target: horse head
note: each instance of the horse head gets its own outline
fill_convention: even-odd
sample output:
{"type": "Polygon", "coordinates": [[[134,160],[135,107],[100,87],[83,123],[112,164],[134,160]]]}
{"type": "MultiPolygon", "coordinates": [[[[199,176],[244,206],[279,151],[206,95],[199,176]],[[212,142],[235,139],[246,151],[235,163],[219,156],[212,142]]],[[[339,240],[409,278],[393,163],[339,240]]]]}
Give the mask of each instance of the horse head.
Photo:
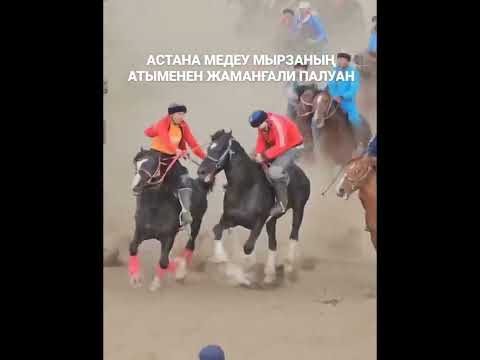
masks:
{"type": "Polygon", "coordinates": [[[134,193],[138,195],[148,184],[149,180],[153,177],[157,167],[156,161],[151,151],[140,148],[140,151],[136,155],[133,160],[135,172],[134,179],[133,177],[131,188],[134,193]]]}
{"type": "Polygon", "coordinates": [[[349,163],[347,163],[345,172],[338,184],[336,191],[337,196],[348,200],[349,196],[357,190],[363,185],[370,174],[374,168],[371,160],[367,157],[360,157],[352,159],[349,163]]]}
{"type": "Polygon", "coordinates": [[[232,135],[232,131],[219,130],[211,136],[211,142],[207,149],[207,156],[200,165],[197,171],[198,176],[203,182],[209,183],[213,181],[216,174],[222,171],[228,162],[232,153],[232,143],[234,139],[232,135]]]}
{"type": "Polygon", "coordinates": [[[314,103],[315,95],[314,91],[310,89],[306,89],[302,94],[300,97],[299,102],[297,108],[297,113],[300,118],[304,119],[307,117],[312,115],[315,111],[315,105],[314,103]]]}

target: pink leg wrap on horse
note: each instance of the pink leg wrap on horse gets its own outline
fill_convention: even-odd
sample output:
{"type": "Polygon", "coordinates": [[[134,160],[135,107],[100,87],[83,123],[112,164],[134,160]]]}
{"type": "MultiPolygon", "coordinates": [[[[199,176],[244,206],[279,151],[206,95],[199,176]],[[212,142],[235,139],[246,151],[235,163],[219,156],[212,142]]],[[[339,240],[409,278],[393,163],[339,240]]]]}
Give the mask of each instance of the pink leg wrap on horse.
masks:
{"type": "Polygon", "coordinates": [[[160,265],[157,265],[156,272],[157,276],[159,279],[163,279],[168,269],[169,268],[165,269],[161,268],[160,265]]]}
{"type": "Polygon", "coordinates": [[[172,273],[175,273],[176,271],[177,263],[175,261],[171,260],[170,262],[169,260],[169,264],[167,270],[172,273]]]}
{"type": "Polygon", "coordinates": [[[184,249],[181,255],[181,257],[183,257],[185,258],[188,265],[190,265],[192,260],[193,255],[193,251],[189,249],[184,249]]]}
{"type": "Polygon", "coordinates": [[[139,270],[139,263],[138,256],[134,255],[136,256],[130,256],[129,263],[129,271],[130,275],[133,275],[138,274],[139,270]]]}

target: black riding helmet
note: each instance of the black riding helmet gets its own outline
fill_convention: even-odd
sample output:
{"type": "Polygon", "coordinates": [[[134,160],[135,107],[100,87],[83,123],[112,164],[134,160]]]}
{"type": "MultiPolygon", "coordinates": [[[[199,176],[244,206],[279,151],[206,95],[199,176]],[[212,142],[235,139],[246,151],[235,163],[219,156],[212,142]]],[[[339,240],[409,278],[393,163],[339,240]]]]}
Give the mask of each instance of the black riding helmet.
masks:
{"type": "Polygon", "coordinates": [[[168,110],[168,114],[171,115],[175,113],[180,112],[186,113],[187,111],[187,109],[185,105],[177,104],[178,103],[173,103],[169,105],[168,110]]]}

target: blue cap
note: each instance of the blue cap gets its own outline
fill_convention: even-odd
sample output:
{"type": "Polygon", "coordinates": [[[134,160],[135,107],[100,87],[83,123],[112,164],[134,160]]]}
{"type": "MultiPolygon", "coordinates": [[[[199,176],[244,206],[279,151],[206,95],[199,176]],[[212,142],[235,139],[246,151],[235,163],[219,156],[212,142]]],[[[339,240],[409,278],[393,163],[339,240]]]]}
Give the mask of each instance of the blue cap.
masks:
{"type": "Polygon", "coordinates": [[[216,345],[208,345],[201,350],[199,354],[199,359],[202,360],[225,360],[225,355],[223,351],[220,346],[216,345]]]}
{"type": "Polygon", "coordinates": [[[260,110],[256,110],[258,111],[255,111],[250,115],[249,120],[250,125],[255,128],[259,126],[268,118],[268,114],[264,111],[260,110]]]}

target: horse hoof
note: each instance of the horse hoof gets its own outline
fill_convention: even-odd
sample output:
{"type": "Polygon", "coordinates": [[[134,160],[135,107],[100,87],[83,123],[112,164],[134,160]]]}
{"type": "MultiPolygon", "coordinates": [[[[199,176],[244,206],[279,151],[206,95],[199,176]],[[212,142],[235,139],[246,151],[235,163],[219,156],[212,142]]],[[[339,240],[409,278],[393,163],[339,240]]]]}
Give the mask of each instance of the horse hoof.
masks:
{"type": "Polygon", "coordinates": [[[266,274],[264,279],[264,283],[270,285],[274,283],[276,279],[276,274],[266,274]]]}
{"type": "Polygon", "coordinates": [[[138,274],[131,274],[130,277],[130,283],[133,288],[140,288],[142,285],[142,280],[140,275],[138,274]]]}
{"type": "Polygon", "coordinates": [[[177,265],[175,275],[176,280],[179,281],[184,280],[187,274],[187,263],[185,259],[186,258],[180,257],[178,258],[176,258],[175,261],[177,265]]]}
{"type": "Polygon", "coordinates": [[[225,273],[228,279],[230,279],[233,285],[244,286],[249,287],[252,285],[252,281],[248,278],[245,272],[242,267],[236,264],[228,263],[225,270],[225,273]]]}
{"type": "Polygon", "coordinates": [[[227,256],[225,255],[215,255],[211,257],[210,256],[209,261],[216,264],[225,263],[229,262],[229,260],[227,256]]]}
{"type": "Polygon", "coordinates": [[[149,287],[149,290],[152,292],[154,292],[161,288],[161,280],[156,276],[155,276],[149,287]]]}
{"type": "Polygon", "coordinates": [[[285,272],[288,273],[292,273],[294,271],[294,267],[292,263],[290,261],[286,261],[285,264],[285,272]]]}
{"type": "Polygon", "coordinates": [[[251,269],[256,263],[256,257],[254,253],[253,252],[248,255],[246,254],[243,255],[243,261],[245,269],[251,269]]]}

